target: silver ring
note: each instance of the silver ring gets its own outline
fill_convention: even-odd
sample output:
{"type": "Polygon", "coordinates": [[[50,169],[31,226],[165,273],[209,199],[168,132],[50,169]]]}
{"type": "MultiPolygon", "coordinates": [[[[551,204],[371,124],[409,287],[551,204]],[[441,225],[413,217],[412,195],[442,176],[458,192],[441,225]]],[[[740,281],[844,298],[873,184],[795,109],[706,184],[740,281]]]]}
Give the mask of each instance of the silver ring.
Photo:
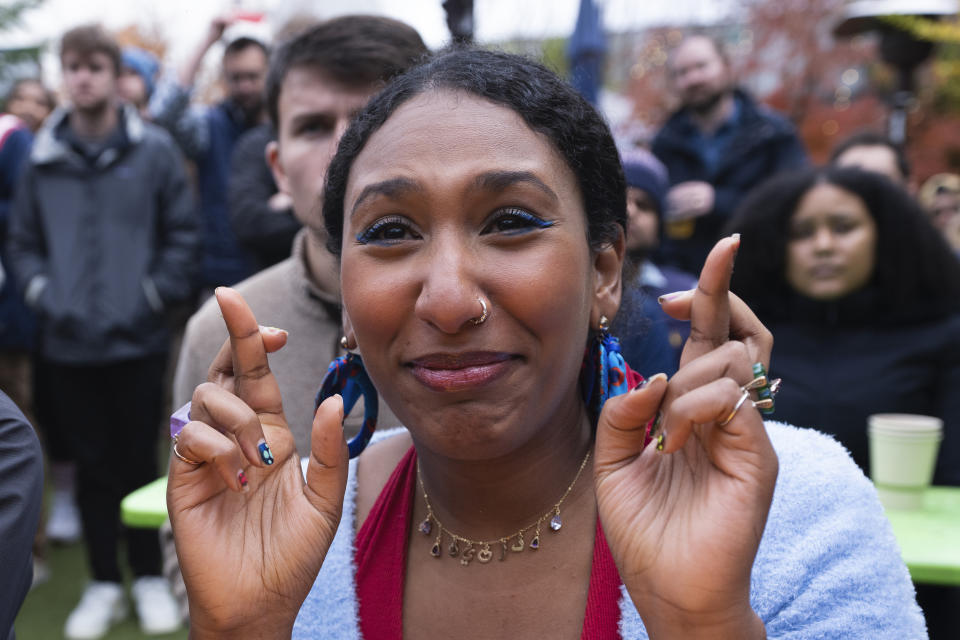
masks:
{"type": "Polygon", "coordinates": [[[742,394],[732,410],[729,414],[723,421],[719,422],[719,426],[724,426],[728,424],[735,416],[744,403],[749,397],[751,393],[747,390],[744,390],[742,394]]]}
{"type": "Polygon", "coordinates": [[[479,325],[486,321],[488,314],[487,304],[485,302],[482,297],[477,297],[482,309],[482,313],[479,317],[471,318],[471,322],[475,325],[479,325]]]}

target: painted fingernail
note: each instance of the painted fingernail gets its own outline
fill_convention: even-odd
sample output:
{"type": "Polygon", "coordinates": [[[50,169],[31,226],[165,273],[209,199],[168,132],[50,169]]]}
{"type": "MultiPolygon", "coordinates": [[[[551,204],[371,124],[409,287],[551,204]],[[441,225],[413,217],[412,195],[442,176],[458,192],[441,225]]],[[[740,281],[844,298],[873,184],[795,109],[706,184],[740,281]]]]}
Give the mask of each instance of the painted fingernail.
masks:
{"type": "Polygon", "coordinates": [[[656,451],[662,452],[664,448],[665,431],[657,436],[657,440],[656,451]]]}
{"type": "Polygon", "coordinates": [[[264,439],[260,439],[257,445],[258,450],[261,458],[263,462],[267,465],[272,465],[274,462],[274,457],[271,450],[267,444],[264,439]]]}
{"type": "Polygon", "coordinates": [[[642,389],[649,386],[654,382],[661,379],[667,380],[667,375],[664,373],[659,373],[643,380],[634,387],[634,391],[642,389]]]}
{"type": "Polygon", "coordinates": [[[283,334],[284,335],[289,335],[289,332],[283,329],[271,326],[267,326],[261,325],[260,327],[261,331],[277,335],[283,334]]]}
{"type": "Polygon", "coordinates": [[[658,303],[662,305],[666,302],[681,298],[690,294],[695,290],[691,289],[689,290],[679,291],[665,294],[657,298],[658,303]]]}
{"type": "Polygon", "coordinates": [[[658,411],[658,412],[654,419],[650,428],[649,434],[651,438],[656,437],[663,424],[663,420],[664,416],[662,411],[658,411]]]}
{"type": "Polygon", "coordinates": [[[243,470],[239,470],[237,473],[237,478],[240,484],[241,488],[245,492],[249,490],[248,485],[248,480],[243,470]]]}

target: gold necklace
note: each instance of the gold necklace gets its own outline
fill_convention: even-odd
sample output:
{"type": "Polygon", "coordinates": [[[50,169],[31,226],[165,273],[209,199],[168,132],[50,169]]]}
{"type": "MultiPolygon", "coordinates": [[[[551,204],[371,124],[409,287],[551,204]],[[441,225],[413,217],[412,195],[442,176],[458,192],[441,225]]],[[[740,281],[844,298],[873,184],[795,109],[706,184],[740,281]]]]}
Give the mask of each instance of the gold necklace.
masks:
{"type": "Polygon", "coordinates": [[[451,540],[447,550],[451,557],[460,557],[460,564],[467,567],[475,557],[480,563],[487,564],[493,557],[491,545],[501,544],[500,562],[506,559],[509,541],[516,539],[508,548],[514,552],[521,552],[526,548],[536,551],[540,546],[541,524],[549,517],[549,528],[556,533],[563,525],[560,513],[560,506],[568,496],[578,480],[590,456],[589,449],[575,476],[559,500],[545,513],[535,521],[509,536],[485,541],[472,540],[453,532],[443,525],[435,515],[423,482],[419,460],[417,462],[417,474],[419,483],[427,509],[427,515],[419,525],[418,530],[429,537],[436,525],[436,539],[429,553],[434,557],[439,559],[442,555],[443,536],[445,532],[451,540]],[[524,533],[535,527],[534,536],[528,545],[525,544],[524,533]]]}

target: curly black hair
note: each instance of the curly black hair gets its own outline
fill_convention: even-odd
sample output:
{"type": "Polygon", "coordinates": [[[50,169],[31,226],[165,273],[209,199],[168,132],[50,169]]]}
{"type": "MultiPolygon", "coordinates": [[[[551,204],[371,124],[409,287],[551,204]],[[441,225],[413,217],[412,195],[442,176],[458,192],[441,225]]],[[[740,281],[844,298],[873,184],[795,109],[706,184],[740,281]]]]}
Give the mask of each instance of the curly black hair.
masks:
{"type": "Polygon", "coordinates": [[[344,134],[328,169],[324,193],[323,213],[330,251],[339,256],[342,242],[345,191],[351,167],[369,139],[401,105],[421,94],[431,91],[453,91],[477,96],[506,107],[517,113],[531,129],[546,136],[554,145],[577,178],[587,219],[587,238],[592,248],[599,249],[615,241],[626,228],[626,185],[617,150],[609,129],[601,116],[583,97],[544,66],[520,56],[500,52],[468,48],[456,48],[441,53],[425,63],[396,78],[364,108],[344,134]]]}
{"type": "Polygon", "coordinates": [[[742,238],[731,286],[764,321],[789,321],[790,306],[787,302],[795,295],[786,279],[786,261],[789,223],[800,201],[811,189],[820,184],[831,184],[859,197],[864,203],[877,228],[875,271],[869,284],[876,290],[874,313],[885,315],[915,315],[916,308],[939,314],[956,312],[960,306],[960,263],[940,234],[930,223],[917,202],[904,190],[883,175],[854,168],[829,167],[809,169],[777,175],[750,193],[726,227],[724,234],[741,233],[742,238]]]}

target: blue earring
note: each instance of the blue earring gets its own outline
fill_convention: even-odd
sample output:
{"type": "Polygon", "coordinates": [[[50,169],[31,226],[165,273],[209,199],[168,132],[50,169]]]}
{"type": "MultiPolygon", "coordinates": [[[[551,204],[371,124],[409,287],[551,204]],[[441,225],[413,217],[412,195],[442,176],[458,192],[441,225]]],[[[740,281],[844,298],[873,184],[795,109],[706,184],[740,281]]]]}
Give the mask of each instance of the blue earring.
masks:
{"type": "Polygon", "coordinates": [[[349,353],[336,359],[330,365],[317,394],[315,404],[315,411],[326,398],[338,393],[343,397],[344,417],[348,415],[362,394],[364,401],[364,419],[359,432],[348,444],[349,458],[355,458],[365,449],[375,431],[378,413],[378,394],[363,365],[362,359],[358,354],[349,353]]]}
{"type": "Polygon", "coordinates": [[[585,400],[593,415],[594,421],[598,418],[604,403],[611,397],[627,392],[626,363],[620,351],[619,339],[610,334],[608,318],[601,316],[598,331],[593,345],[588,347],[581,374],[581,381],[585,400]]]}

